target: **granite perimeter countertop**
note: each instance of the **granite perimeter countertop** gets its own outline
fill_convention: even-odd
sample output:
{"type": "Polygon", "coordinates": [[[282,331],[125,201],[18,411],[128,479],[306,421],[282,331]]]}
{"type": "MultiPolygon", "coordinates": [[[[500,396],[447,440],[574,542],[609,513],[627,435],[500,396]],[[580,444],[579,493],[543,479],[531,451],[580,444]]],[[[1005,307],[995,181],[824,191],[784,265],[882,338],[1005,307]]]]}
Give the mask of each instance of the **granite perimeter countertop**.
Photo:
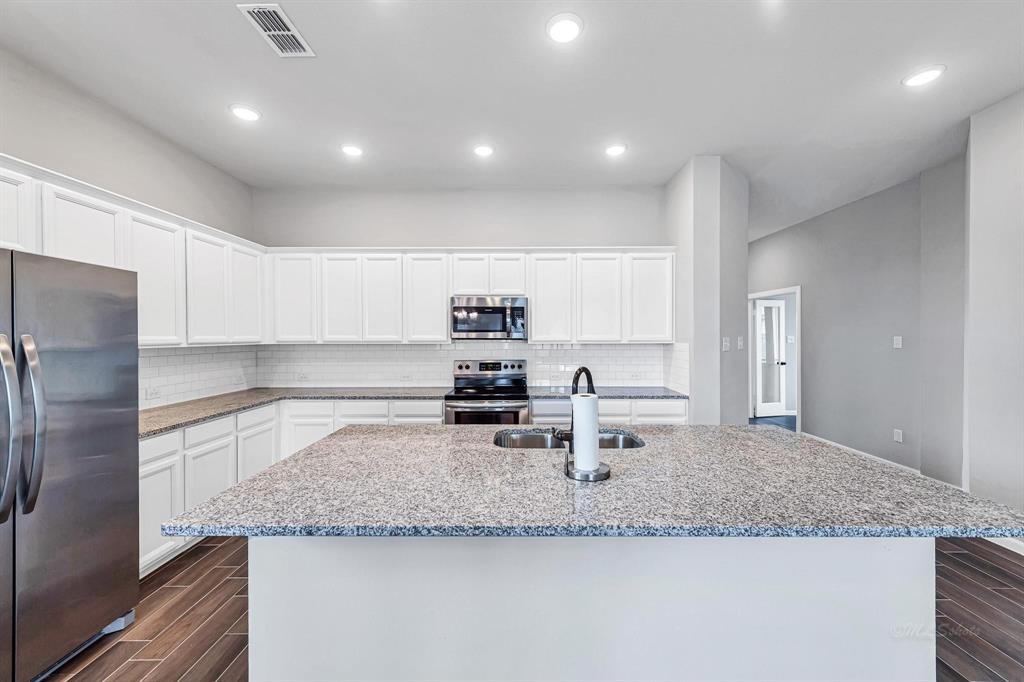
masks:
{"type": "Polygon", "coordinates": [[[576,483],[563,476],[563,450],[503,449],[492,444],[495,426],[352,426],[342,429],[164,524],[164,534],[192,536],[795,536],[834,537],[1024,536],[1024,515],[1008,507],[969,496],[961,490],[894,466],[772,426],[638,426],[631,430],[647,444],[637,449],[601,450],[601,459],[612,467],[612,479],[599,483],[576,483]]]}
{"type": "MultiPolygon", "coordinates": [[[[142,410],[139,413],[139,438],[146,438],[285,399],[302,400],[441,400],[452,387],[402,388],[380,387],[357,388],[258,388],[239,391],[142,410]]],[[[685,395],[663,387],[597,387],[598,395],[608,399],[660,399],[664,398],[685,399],[685,395]]],[[[529,387],[530,399],[559,398],[568,397],[569,387],[529,387]]]]}

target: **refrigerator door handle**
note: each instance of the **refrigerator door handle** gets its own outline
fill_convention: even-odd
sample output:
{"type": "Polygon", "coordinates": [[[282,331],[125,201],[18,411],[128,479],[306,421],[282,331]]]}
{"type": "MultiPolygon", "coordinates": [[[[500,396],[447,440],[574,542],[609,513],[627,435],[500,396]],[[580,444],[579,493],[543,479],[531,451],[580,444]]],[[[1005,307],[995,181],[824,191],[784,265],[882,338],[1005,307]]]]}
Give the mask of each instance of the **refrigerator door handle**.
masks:
{"type": "Polygon", "coordinates": [[[42,378],[42,371],[37,348],[32,335],[21,335],[21,340],[29,376],[35,422],[35,428],[31,469],[24,472],[25,490],[22,510],[24,514],[31,513],[35,506],[41,485],[45,458],[45,441],[47,422],[46,402],[42,378]]]}
{"type": "Polygon", "coordinates": [[[22,453],[22,417],[20,388],[14,354],[8,338],[5,334],[0,334],[0,359],[8,408],[7,412],[9,433],[7,448],[7,463],[0,489],[0,523],[6,521],[13,507],[16,496],[17,485],[22,453]]]}

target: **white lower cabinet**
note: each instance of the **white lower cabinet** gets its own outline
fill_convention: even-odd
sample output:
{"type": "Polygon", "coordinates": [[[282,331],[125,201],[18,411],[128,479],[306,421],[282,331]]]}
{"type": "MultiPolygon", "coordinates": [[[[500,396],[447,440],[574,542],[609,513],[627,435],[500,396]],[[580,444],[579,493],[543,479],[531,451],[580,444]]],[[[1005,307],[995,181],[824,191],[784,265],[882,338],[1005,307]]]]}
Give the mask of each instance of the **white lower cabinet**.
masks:
{"type": "Polygon", "coordinates": [[[142,440],[139,445],[139,539],[140,573],[144,573],[173,555],[184,545],[184,538],[161,536],[160,525],[184,511],[183,447],[181,430],[142,440]]]}
{"type": "Polygon", "coordinates": [[[290,400],[281,403],[281,458],[287,457],[336,431],[334,419],[334,402],[327,400],[290,400]]]}
{"type": "MultiPolygon", "coordinates": [[[[657,424],[682,425],[687,424],[687,411],[688,401],[684,399],[600,399],[599,404],[599,420],[602,425],[653,425],[657,424]]],[[[536,399],[530,401],[531,420],[534,425],[564,425],[569,423],[571,416],[571,404],[569,399],[536,399]]]]}
{"type": "Polygon", "coordinates": [[[275,462],[278,442],[276,405],[269,405],[236,415],[236,447],[238,463],[238,481],[243,480],[265,469],[275,462]]]}
{"type": "Polygon", "coordinates": [[[185,509],[188,510],[222,492],[237,482],[237,461],[235,437],[231,435],[185,451],[185,509]]]}
{"type": "Polygon", "coordinates": [[[389,403],[385,400],[341,400],[334,402],[335,428],[340,429],[347,425],[368,424],[387,425],[389,417],[389,403]]]}
{"type": "Polygon", "coordinates": [[[443,424],[443,401],[437,400],[397,400],[390,403],[390,423],[394,425],[415,424],[443,424]]]}

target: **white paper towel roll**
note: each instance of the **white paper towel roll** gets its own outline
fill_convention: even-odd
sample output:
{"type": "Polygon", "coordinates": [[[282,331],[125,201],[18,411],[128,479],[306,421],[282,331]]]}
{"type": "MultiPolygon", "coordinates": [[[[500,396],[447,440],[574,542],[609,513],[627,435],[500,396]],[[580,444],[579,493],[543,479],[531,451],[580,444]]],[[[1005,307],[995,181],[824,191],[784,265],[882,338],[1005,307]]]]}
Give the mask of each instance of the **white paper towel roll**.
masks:
{"type": "Polygon", "coordinates": [[[573,425],[573,443],[575,468],[582,470],[591,471],[598,469],[599,465],[598,430],[598,396],[594,394],[573,394],[571,398],[573,425]]]}

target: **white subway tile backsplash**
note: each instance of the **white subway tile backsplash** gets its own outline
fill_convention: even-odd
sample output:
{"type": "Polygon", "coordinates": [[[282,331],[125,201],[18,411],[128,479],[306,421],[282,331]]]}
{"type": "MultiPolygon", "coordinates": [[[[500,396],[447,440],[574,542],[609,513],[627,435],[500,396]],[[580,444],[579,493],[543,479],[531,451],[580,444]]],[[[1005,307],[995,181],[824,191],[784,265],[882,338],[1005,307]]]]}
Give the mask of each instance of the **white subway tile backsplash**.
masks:
{"type": "Polygon", "coordinates": [[[139,350],[139,406],[143,409],[257,386],[257,352],[255,347],[234,347],[226,346],[203,348],[144,348],[139,350]]]}

